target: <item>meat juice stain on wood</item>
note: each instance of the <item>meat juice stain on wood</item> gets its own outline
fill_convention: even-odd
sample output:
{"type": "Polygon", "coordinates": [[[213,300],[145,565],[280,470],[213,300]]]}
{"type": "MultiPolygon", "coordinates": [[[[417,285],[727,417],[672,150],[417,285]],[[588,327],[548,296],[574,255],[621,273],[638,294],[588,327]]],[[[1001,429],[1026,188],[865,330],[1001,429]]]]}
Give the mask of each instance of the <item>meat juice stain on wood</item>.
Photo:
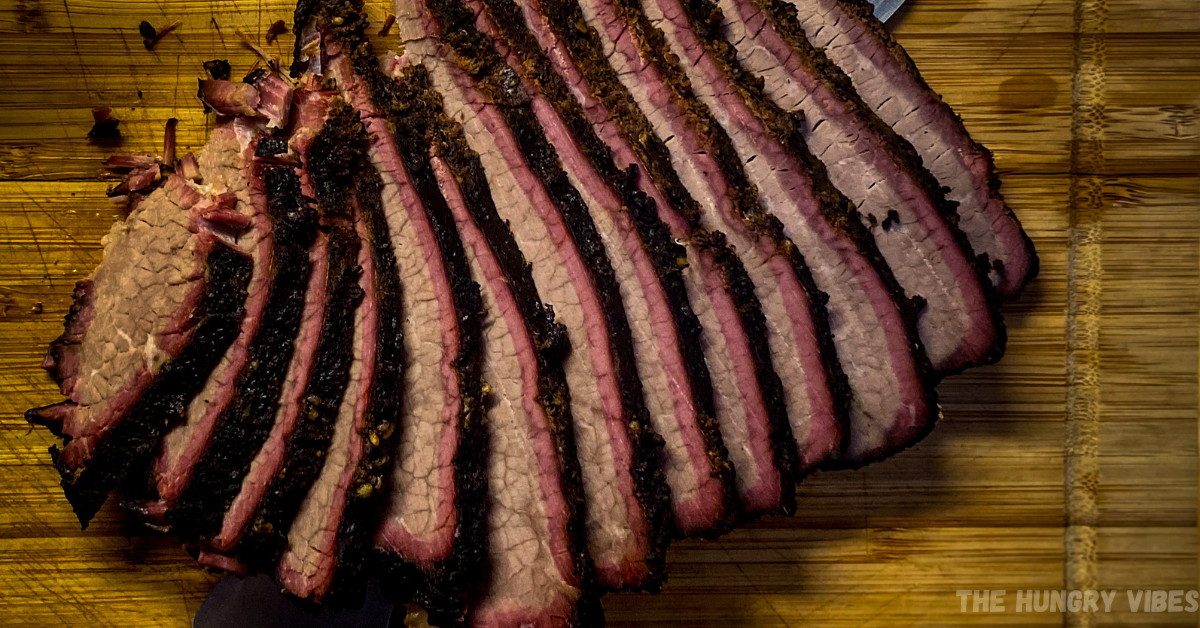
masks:
{"type": "MultiPolygon", "coordinates": [[[[989,102],[1001,81],[1025,71],[1044,71],[1064,87],[1072,82],[1072,4],[1019,0],[918,0],[897,30],[925,74],[997,153],[1007,193],[1045,256],[1046,269],[1021,302],[1007,309],[1015,336],[1004,364],[944,383],[947,420],[922,447],[880,467],[855,474],[824,474],[800,487],[805,519],[770,519],[717,544],[681,544],[672,555],[672,581],[660,597],[616,596],[606,599],[611,626],[668,625],[673,621],[734,625],[773,622],[858,625],[868,620],[957,625],[995,625],[996,616],[959,614],[952,588],[1062,588],[1064,343],[1070,112],[1065,102],[1049,105],[1039,126],[1015,125],[989,102]],[[925,537],[920,560],[878,564],[859,551],[885,527],[925,537]],[[889,603],[902,583],[904,604],[889,603]],[[979,55],[960,54],[970,44],[979,55]]],[[[0,130],[0,162],[6,163],[0,214],[14,229],[0,232],[0,283],[18,303],[44,302],[40,321],[16,316],[0,322],[0,348],[6,359],[0,381],[0,474],[9,506],[0,511],[9,533],[0,549],[5,616],[30,624],[184,626],[216,579],[198,570],[173,541],[152,537],[132,541],[147,567],[133,567],[116,509],[105,508],[86,535],[79,535],[42,459],[50,439],[41,431],[28,435],[16,412],[52,400],[50,383],[33,376],[44,342],[58,333],[70,286],[98,262],[95,246],[114,213],[98,201],[106,183],[96,180],[95,155],[66,140],[56,110],[28,106],[29,102],[65,102],[62,116],[90,122],[90,107],[106,104],[82,93],[73,44],[60,7],[46,4],[48,30],[33,47],[24,33],[0,42],[15,53],[0,62],[12,83],[1,97],[15,123],[0,130]],[[50,285],[30,244],[26,217],[46,253],[50,285]],[[9,154],[18,141],[27,147],[21,155],[9,154]]],[[[1170,174],[1197,170],[1196,125],[1171,120],[1198,103],[1194,72],[1165,86],[1166,46],[1172,59],[1196,59],[1200,46],[1167,33],[1197,33],[1200,26],[1187,1],[1163,2],[1152,11],[1130,0],[1109,1],[1110,22],[1122,24],[1122,84],[1132,88],[1109,113],[1104,156],[1110,176],[1102,179],[1109,196],[1120,194],[1120,221],[1104,225],[1104,318],[1097,320],[1101,354],[1100,381],[1110,415],[1115,404],[1125,421],[1104,424],[1105,457],[1097,462],[1120,473],[1097,488],[1106,518],[1130,527],[1097,530],[1114,550],[1105,557],[1108,578],[1137,577],[1150,565],[1167,588],[1195,588],[1195,517],[1195,336],[1180,332],[1180,321],[1196,319],[1195,186],[1170,174]],[[1138,460],[1133,441],[1162,448],[1138,460]],[[1112,371],[1114,346],[1121,345],[1122,371],[1112,371]],[[1161,433],[1149,441],[1128,438],[1138,430],[1161,433]],[[1149,541],[1175,548],[1170,552],[1147,549],[1149,541]],[[1172,289],[1155,285],[1169,276],[1172,289]]],[[[154,4],[135,0],[115,16],[110,9],[70,6],[74,24],[95,28],[84,47],[109,42],[106,24],[127,24],[125,13],[156,16],[154,4]]],[[[141,78],[153,126],[172,115],[173,72],[141,78]]],[[[128,72],[85,50],[90,81],[119,86],[128,72]]],[[[197,60],[227,55],[215,33],[193,41],[205,15],[186,33],[197,60]]],[[[201,144],[205,127],[181,99],[181,138],[201,144]]],[[[130,139],[154,151],[159,137],[138,128],[131,119],[130,139]]],[[[1161,626],[1195,624],[1191,616],[1148,615],[1161,626]]],[[[1062,617],[1030,614],[1024,625],[1062,625],[1062,617]]],[[[264,16],[287,17],[290,5],[265,3],[264,16]]],[[[250,67],[242,55],[231,42],[229,55],[236,67],[250,67]]],[[[235,19],[255,20],[253,8],[235,19]]],[[[1139,619],[1114,613],[1112,621],[1139,619]]]]}

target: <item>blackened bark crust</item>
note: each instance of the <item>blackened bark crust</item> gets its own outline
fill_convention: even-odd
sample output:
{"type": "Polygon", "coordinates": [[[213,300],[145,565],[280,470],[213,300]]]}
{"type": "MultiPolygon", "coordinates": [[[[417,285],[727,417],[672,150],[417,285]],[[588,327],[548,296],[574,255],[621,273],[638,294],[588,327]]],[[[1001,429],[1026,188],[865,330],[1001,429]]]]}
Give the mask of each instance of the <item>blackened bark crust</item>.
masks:
{"type": "MultiPolygon", "coordinates": [[[[252,266],[247,257],[218,240],[206,256],[205,293],[191,320],[195,326],[191,339],[179,354],[164,364],[154,381],[140,396],[125,416],[103,439],[99,440],[86,464],[72,473],[63,463],[55,446],[50,447],[51,457],[62,478],[64,492],[84,528],[105,501],[109,492],[118,486],[131,468],[146,464],[155,453],[165,433],[184,419],[187,407],[237,334],[245,313],[244,309],[252,266]]],[[[36,416],[37,408],[26,414],[36,416]]]]}
{"type": "Polygon", "coordinates": [[[234,397],[217,420],[205,452],[198,463],[187,486],[167,516],[172,527],[184,541],[197,541],[217,533],[231,504],[241,490],[244,477],[271,431],[302,319],[310,273],[309,249],[315,237],[316,215],[301,194],[299,178],[291,167],[265,166],[255,176],[262,176],[267,198],[267,211],[272,224],[273,243],[270,250],[268,297],[259,328],[251,342],[246,363],[236,380],[234,397]]]}
{"type": "MultiPolygon", "coordinates": [[[[527,80],[535,84],[566,125],[576,143],[603,179],[621,199],[637,231],[641,244],[653,262],[656,275],[666,295],[680,343],[692,397],[709,461],[709,473],[720,480],[724,488],[722,520],[709,534],[720,534],[731,528],[738,509],[733,486],[733,471],[716,424],[712,385],[700,340],[701,328],[689,302],[681,271],[687,260],[685,248],[676,242],[666,226],[659,218],[654,200],[637,188],[637,166],[624,170],[617,167],[610,148],[597,135],[578,101],[555,70],[533,36],[525,26],[521,8],[507,0],[486,3],[495,23],[507,42],[523,60],[522,70],[527,80]]],[[[672,529],[669,489],[661,472],[648,477],[634,476],[634,490],[646,514],[650,536],[649,551],[645,557],[649,572],[645,581],[628,583],[627,589],[657,590],[665,580],[665,556],[672,529]]],[[[655,452],[635,440],[636,469],[653,470],[640,460],[655,452]]]]}

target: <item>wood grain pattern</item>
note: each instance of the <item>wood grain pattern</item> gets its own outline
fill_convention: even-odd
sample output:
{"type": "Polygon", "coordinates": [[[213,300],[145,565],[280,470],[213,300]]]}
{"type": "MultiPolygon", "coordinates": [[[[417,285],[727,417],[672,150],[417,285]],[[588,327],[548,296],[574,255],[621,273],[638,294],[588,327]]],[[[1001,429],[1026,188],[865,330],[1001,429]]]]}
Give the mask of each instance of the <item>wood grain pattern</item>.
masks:
{"type": "MultiPolygon", "coordinates": [[[[861,471],[820,474],[800,486],[797,517],[765,519],[715,542],[687,542],[671,549],[671,580],[661,595],[612,595],[604,602],[612,626],[965,626],[1195,626],[1196,614],[1130,614],[1123,589],[1196,589],[1200,578],[1197,563],[1197,379],[1200,285],[1200,13],[1189,0],[911,0],[895,30],[931,83],[961,113],[972,133],[996,152],[1006,194],[1042,254],[1042,274],[1005,314],[1011,338],[1004,362],[953,378],[941,386],[945,418],[932,436],[910,451],[861,471]],[[1112,612],[1080,617],[1012,612],[1015,589],[1061,589],[1075,580],[1067,526],[1075,522],[1091,529],[1085,576],[1098,587],[1120,590],[1112,612]],[[1103,45],[1103,90],[1081,99],[1078,6],[1104,4],[1103,24],[1090,43],[1103,45]],[[961,614],[955,590],[1007,589],[1010,610],[1002,614],[961,614]],[[1070,422],[1087,408],[1093,473],[1072,475],[1070,422]],[[1072,478],[1086,486],[1093,512],[1081,520],[1070,505],[1072,478]]],[[[291,20],[289,2],[50,0],[0,1],[0,107],[6,116],[0,126],[0,624],[18,626],[185,626],[214,582],[172,540],[141,533],[110,503],[84,534],[62,497],[45,451],[54,439],[23,424],[22,410],[55,400],[53,385],[37,367],[46,343],[58,333],[73,284],[99,262],[99,239],[120,212],[102,197],[113,180],[99,165],[106,152],[85,142],[92,106],[109,105],[122,121],[126,151],[156,151],[166,117],[179,117],[182,149],[201,146],[210,126],[192,96],[202,60],[228,57],[240,74],[254,63],[233,30],[259,37],[275,19],[291,20]],[[135,28],[141,20],[184,23],[152,52],[145,51],[135,28]]],[[[371,0],[370,9],[377,22],[387,5],[371,0]]],[[[266,47],[284,57],[286,43],[266,47]]]]}

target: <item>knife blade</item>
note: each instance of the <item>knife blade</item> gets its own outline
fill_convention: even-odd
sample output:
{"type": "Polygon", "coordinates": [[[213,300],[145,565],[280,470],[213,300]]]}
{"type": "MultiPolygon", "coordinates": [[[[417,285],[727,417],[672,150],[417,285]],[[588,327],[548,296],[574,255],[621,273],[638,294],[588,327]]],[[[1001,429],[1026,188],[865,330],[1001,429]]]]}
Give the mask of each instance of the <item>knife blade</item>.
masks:
{"type": "Polygon", "coordinates": [[[894,15],[899,8],[904,4],[905,0],[871,0],[875,7],[874,13],[879,20],[885,22],[894,15]]]}
{"type": "Polygon", "coordinates": [[[894,16],[895,12],[900,10],[900,6],[904,4],[904,0],[871,0],[871,4],[875,6],[875,17],[880,18],[880,22],[887,22],[888,18],[894,16]]]}

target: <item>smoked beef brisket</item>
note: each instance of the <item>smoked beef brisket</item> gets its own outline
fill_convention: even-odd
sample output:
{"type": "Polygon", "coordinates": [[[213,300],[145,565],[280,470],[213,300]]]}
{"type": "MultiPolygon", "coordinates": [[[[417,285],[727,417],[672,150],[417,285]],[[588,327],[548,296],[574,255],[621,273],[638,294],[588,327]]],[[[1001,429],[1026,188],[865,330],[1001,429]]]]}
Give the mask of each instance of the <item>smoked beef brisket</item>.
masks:
{"type": "Polygon", "coordinates": [[[160,156],[116,156],[107,163],[134,169],[113,194],[132,199],[132,213],[104,238],[104,261],[76,290],[64,330],[43,362],[69,400],[26,413],[65,440],[50,451],[67,497],[85,527],[113,489],[152,526],[169,525],[206,566],[238,574],[270,572],[285,592],[310,604],[358,605],[371,576],[395,602],[420,604],[442,626],[601,626],[601,592],[661,587],[672,536],[717,536],[742,520],[795,509],[794,483],[815,469],[862,465],[912,444],[934,425],[940,377],[999,357],[1005,337],[995,305],[1016,295],[1038,267],[1032,247],[998,194],[988,152],[974,144],[860,0],[396,0],[404,56],[374,54],[362,0],[301,0],[296,7],[292,78],[270,63],[238,82],[201,81],[198,96],[219,118],[200,155],[174,160],[173,124],[160,156]]]}
{"type": "Polygon", "coordinates": [[[615,3],[604,0],[585,0],[578,4],[587,22],[594,25],[619,76],[657,132],[665,140],[683,180],[700,203],[702,225],[721,232],[739,254],[763,308],[768,329],[765,339],[785,391],[791,431],[798,454],[798,472],[811,471],[841,449],[846,415],[845,377],[833,352],[830,315],[825,308],[825,295],[815,288],[808,264],[774,217],[766,211],[757,189],[748,180],[742,159],[734,151],[731,139],[709,109],[692,94],[688,79],[661,37],[635,3],[615,3]]]}
{"type": "Polygon", "coordinates": [[[848,378],[851,392],[850,421],[846,448],[835,457],[838,465],[858,465],[880,458],[912,444],[931,430],[937,415],[935,380],[915,327],[919,302],[906,297],[850,202],[829,181],[823,164],[811,154],[799,132],[780,138],[753,111],[756,92],[753,85],[733,84],[725,77],[721,59],[709,54],[688,26],[686,16],[676,0],[649,0],[641,7],[631,7],[635,0],[614,0],[628,8],[640,36],[661,32],[660,58],[679,50],[678,85],[703,84],[705,89],[689,93],[729,123],[721,128],[729,144],[715,147],[724,163],[739,164],[768,212],[763,218],[794,242],[794,254],[810,262],[815,288],[828,296],[829,321],[839,361],[848,378]]]}
{"type": "Polygon", "coordinates": [[[45,364],[68,401],[27,412],[29,422],[46,425],[65,440],[63,449],[51,448],[52,458],[62,477],[63,490],[84,527],[130,469],[148,463],[166,430],[183,420],[185,408],[236,336],[243,317],[251,271],[251,261],[206,228],[197,210],[206,199],[185,180],[175,177],[141,201],[125,220],[116,224],[103,241],[106,256],[93,274],[78,285],[63,335],[53,342],[45,364]]]}
{"type": "Polygon", "coordinates": [[[958,228],[956,211],[909,143],[882,122],[854,91],[847,77],[811,44],[795,20],[793,6],[782,0],[683,0],[677,3],[687,13],[687,20],[675,20],[681,27],[686,23],[735,84],[762,85],[762,93],[753,110],[767,126],[780,125],[785,129],[799,119],[811,152],[826,165],[831,183],[853,202],[879,250],[908,297],[920,296],[925,301],[918,318],[918,331],[934,369],[943,374],[998,360],[1004,349],[1003,323],[991,298],[986,267],[980,264],[964,234],[958,228]],[[778,27],[766,18],[769,13],[778,27]]]}
{"type": "Polygon", "coordinates": [[[264,254],[268,277],[261,287],[263,304],[257,331],[249,334],[247,354],[233,384],[234,392],[217,419],[204,450],[179,498],[167,512],[167,521],[185,540],[206,537],[219,532],[226,512],[241,488],[243,479],[272,428],[304,312],[310,272],[309,249],[315,237],[316,214],[301,195],[299,180],[292,168],[284,166],[261,166],[251,180],[252,197],[261,194],[265,199],[265,215],[255,217],[270,224],[264,254]]]}
{"type": "Polygon", "coordinates": [[[449,116],[465,117],[467,136],[486,170],[501,218],[507,220],[529,264],[540,294],[565,326],[571,349],[563,368],[571,391],[571,409],[586,501],[596,505],[587,512],[605,523],[589,522],[589,547],[602,548],[607,556],[622,556],[617,560],[605,560],[605,565],[624,565],[628,573],[613,576],[623,581],[642,581],[653,566],[645,560],[663,539],[668,496],[661,470],[662,446],[646,411],[630,329],[618,278],[583,197],[571,183],[541,127],[519,76],[495,57],[493,45],[474,29],[474,15],[458,3],[398,4],[397,12],[407,56],[428,66],[434,87],[444,95],[449,116]],[[471,65],[470,58],[492,52],[492,62],[478,66],[480,82],[441,55],[471,65]],[[439,54],[433,37],[439,34],[448,47],[439,54]]]}
{"type": "Polygon", "coordinates": [[[910,142],[931,173],[948,189],[947,198],[958,205],[959,226],[976,254],[984,255],[990,278],[1000,298],[1014,300],[1038,271],[1038,259],[1032,242],[1000,193],[1000,184],[990,152],[971,138],[960,118],[925,81],[911,58],[877,19],[868,0],[786,0],[796,7],[797,19],[814,46],[820,48],[852,79],[854,89],[882,120],[910,142]]]}
{"type": "Polygon", "coordinates": [[[432,89],[425,66],[395,69],[409,102],[427,107],[434,154],[433,165],[463,239],[476,276],[482,280],[485,307],[484,374],[491,387],[488,425],[489,443],[471,455],[488,455],[487,589],[474,589],[485,597],[472,601],[469,622],[475,625],[503,625],[521,622],[560,621],[591,626],[603,621],[597,599],[589,587],[590,567],[584,536],[582,479],[572,426],[571,401],[562,364],[568,336],[539,296],[531,272],[510,230],[498,214],[480,156],[471,149],[461,126],[443,113],[441,96],[432,89]]]}
{"type": "Polygon", "coordinates": [[[523,3],[523,9],[509,0],[485,0],[490,12],[507,32],[526,24],[552,68],[539,61],[539,74],[557,73],[573,95],[555,99],[576,98],[599,135],[610,145],[613,158],[623,164],[622,170],[638,168],[637,186],[654,200],[658,216],[678,241],[693,244],[685,248],[687,264],[679,272],[702,328],[695,339],[709,366],[714,394],[714,416],[728,450],[744,517],[776,511],[790,512],[794,503],[795,444],[791,434],[780,378],[776,375],[767,343],[756,340],[767,336],[762,309],[742,262],[725,242],[723,233],[707,233],[700,225],[700,206],[677,174],[666,145],[610,65],[598,33],[584,22],[578,4],[572,0],[551,0],[523,3]]]}
{"type": "MultiPolygon", "coordinates": [[[[375,513],[376,529],[364,530],[364,541],[353,546],[365,550],[373,541],[385,551],[378,554],[388,570],[418,586],[411,596],[426,600],[460,600],[467,585],[466,575],[476,570],[486,554],[483,548],[487,458],[477,454],[485,442],[480,368],[482,304],[451,214],[430,162],[425,116],[410,100],[411,94],[382,72],[365,36],[365,15],[354,3],[312,2],[298,5],[297,20],[301,41],[311,37],[320,42],[316,48],[300,53],[295,69],[319,72],[338,86],[363,131],[364,153],[357,169],[376,172],[382,186],[381,203],[404,287],[399,296],[406,356],[404,387],[396,428],[398,445],[390,452],[381,513],[375,513]]],[[[345,569],[364,564],[364,560],[346,560],[345,569]]]]}

